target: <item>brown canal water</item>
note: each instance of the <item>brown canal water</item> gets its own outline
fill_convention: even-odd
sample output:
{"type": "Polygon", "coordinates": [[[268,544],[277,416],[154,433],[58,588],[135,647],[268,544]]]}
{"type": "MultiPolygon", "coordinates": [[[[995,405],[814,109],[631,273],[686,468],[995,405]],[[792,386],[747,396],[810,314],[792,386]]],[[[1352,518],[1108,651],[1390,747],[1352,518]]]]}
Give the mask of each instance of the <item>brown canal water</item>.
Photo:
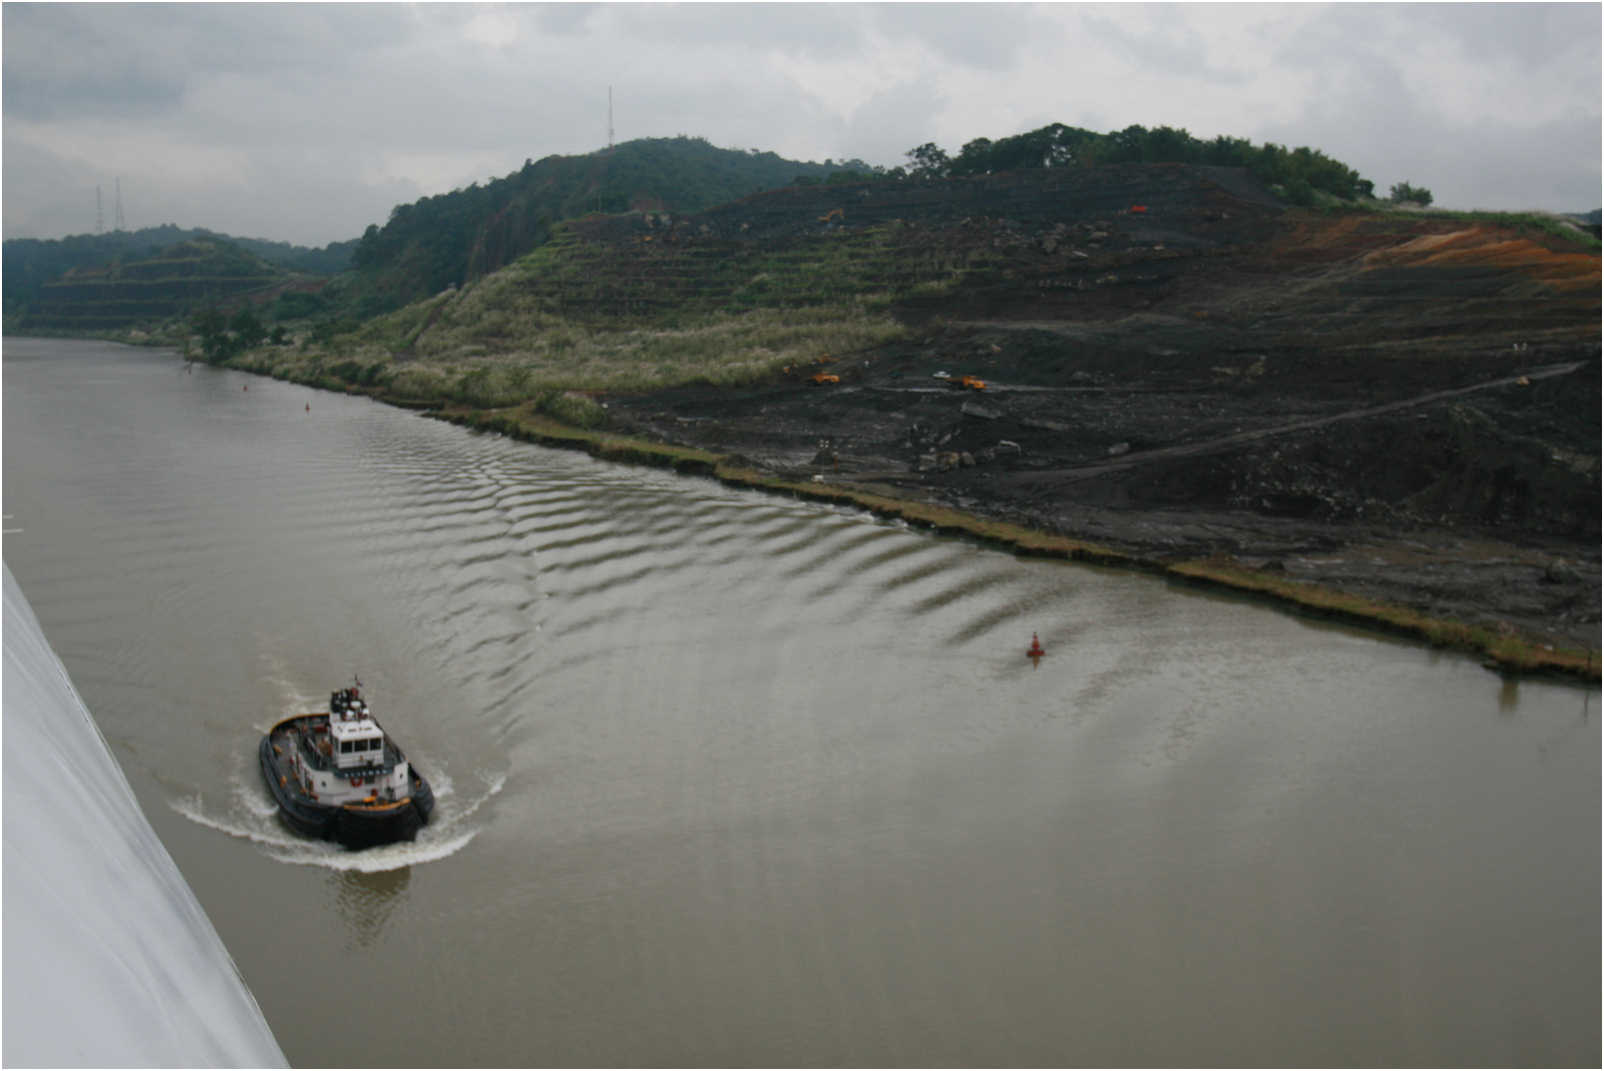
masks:
{"type": "Polygon", "coordinates": [[[298,1065],[707,1065],[1596,1064],[1600,1054],[1600,742],[1597,689],[1504,680],[1470,661],[1127,575],[1014,557],[850,512],[519,444],[379,405],[101,343],[4,340],[4,555],[157,830],[227,944],[289,1059],[298,1065]],[[278,717],[321,704],[354,676],[438,793],[438,818],[413,844],[354,854],[297,838],[278,825],[254,760],[259,734],[278,717]],[[1036,632],[1048,654],[1035,665],[1023,654],[1036,632]]]}

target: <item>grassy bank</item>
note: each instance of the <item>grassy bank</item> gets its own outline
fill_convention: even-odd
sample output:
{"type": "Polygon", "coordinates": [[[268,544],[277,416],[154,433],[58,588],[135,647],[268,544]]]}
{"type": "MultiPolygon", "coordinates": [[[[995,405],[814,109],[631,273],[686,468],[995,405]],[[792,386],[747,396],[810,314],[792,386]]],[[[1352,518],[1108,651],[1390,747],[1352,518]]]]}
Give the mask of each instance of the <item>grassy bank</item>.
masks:
{"type": "Polygon", "coordinates": [[[938,533],[973,539],[1017,554],[1125,568],[1162,576],[1190,586],[1240,593],[1294,612],[1385,633],[1479,657],[1489,668],[1522,675],[1554,675],[1593,681],[1600,680],[1600,657],[1598,651],[1553,648],[1508,632],[1427,616],[1409,609],[1254,570],[1225,558],[1162,562],[1049,533],[848,486],[786,480],[726,463],[722,456],[706,451],[632,440],[567,425],[526,406],[490,411],[447,405],[430,414],[458,424],[548,446],[584,450],[601,459],[657,466],[711,477],[730,485],[856,508],[938,533]]]}
{"type": "MultiPolygon", "coordinates": [[[[550,242],[500,271],[299,347],[261,348],[231,363],[251,371],[323,385],[350,385],[403,400],[441,400],[484,408],[502,408],[558,395],[652,391],[684,384],[743,385],[768,377],[781,369],[877,347],[903,337],[907,329],[890,314],[893,303],[911,293],[944,294],[971,265],[967,254],[909,257],[893,227],[880,227],[829,237],[807,236],[771,245],[738,242],[673,244],[644,235],[631,242],[583,241],[566,227],[550,242]]],[[[592,426],[571,403],[561,419],[592,426]]]]}
{"type": "Polygon", "coordinates": [[[458,329],[456,319],[472,319],[475,302],[467,302],[441,330],[430,334],[437,348],[422,356],[378,335],[403,330],[404,323],[375,324],[365,333],[375,336],[322,350],[303,351],[287,348],[258,350],[230,363],[244,370],[326,386],[372,389],[399,400],[451,402],[489,408],[508,407],[553,394],[646,391],[690,383],[733,385],[754,382],[788,366],[877,346],[900,337],[904,329],[889,317],[860,307],[716,313],[676,328],[606,328],[530,313],[505,313],[506,324],[491,316],[469,333],[458,329]],[[506,331],[494,349],[480,339],[491,331],[506,331]]]}

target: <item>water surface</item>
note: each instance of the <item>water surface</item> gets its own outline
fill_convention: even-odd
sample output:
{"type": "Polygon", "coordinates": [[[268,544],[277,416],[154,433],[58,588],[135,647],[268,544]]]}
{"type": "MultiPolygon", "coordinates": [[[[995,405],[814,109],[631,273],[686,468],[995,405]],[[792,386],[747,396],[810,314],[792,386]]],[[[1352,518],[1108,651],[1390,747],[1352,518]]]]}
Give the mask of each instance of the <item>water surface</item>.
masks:
{"type": "Polygon", "coordinates": [[[291,1063],[322,1065],[1552,1064],[1597,1062],[1599,1052],[1600,748],[1597,689],[1502,680],[1472,662],[1124,574],[1017,558],[852,512],[483,436],[380,405],[104,344],[6,339],[4,355],[4,555],[169,849],[226,941],[291,1063]],[[298,839],[278,825],[253,760],[258,736],[275,718],[319,704],[354,675],[438,791],[438,817],[415,844],[356,854],[298,839]],[[1036,666],[1023,656],[1034,632],[1049,652],[1036,666]]]}

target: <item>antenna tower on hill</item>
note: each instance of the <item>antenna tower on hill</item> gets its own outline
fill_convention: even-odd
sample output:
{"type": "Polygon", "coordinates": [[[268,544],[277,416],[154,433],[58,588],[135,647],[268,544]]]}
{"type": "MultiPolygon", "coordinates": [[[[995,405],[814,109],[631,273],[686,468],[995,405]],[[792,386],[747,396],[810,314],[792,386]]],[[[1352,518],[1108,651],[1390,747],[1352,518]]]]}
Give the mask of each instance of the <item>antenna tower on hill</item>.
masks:
{"type": "Polygon", "coordinates": [[[103,233],[103,216],[101,187],[97,184],[96,191],[96,211],[95,232],[97,235],[103,233]]]}
{"type": "Polygon", "coordinates": [[[613,116],[612,85],[608,86],[608,116],[607,147],[597,162],[593,171],[593,175],[599,173],[599,181],[595,182],[596,200],[596,211],[601,213],[603,206],[603,192],[606,185],[608,173],[608,162],[612,153],[614,136],[613,127],[613,116]]]}
{"type": "Polygon", "coordinates": [[[121,233],[125,228],[123,212],[120,191],[120,177],[117,177],[115,191],[114,230],[121,233]]]}

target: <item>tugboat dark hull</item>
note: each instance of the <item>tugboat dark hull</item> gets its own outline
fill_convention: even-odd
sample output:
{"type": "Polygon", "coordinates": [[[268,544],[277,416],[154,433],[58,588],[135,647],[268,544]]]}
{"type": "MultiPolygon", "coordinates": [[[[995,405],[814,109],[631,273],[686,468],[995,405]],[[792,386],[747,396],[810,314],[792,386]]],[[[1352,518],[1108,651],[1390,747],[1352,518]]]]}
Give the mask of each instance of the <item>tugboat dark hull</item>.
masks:
{"type": "Polygon", "coordinates": [[[278,805],[280,819],[291,829],[303,835],[334,841],[347,848],[359,849],[414,839],[421,828],[428,823],[434,808],[433,792],[425,779],[409,768],[410,797],[392,802],[333,805],[317,802],[303,791],[281,752],[275,749],[271,731],[263,737],[259,749],[259,759],[264,778],[278,805]]]}

